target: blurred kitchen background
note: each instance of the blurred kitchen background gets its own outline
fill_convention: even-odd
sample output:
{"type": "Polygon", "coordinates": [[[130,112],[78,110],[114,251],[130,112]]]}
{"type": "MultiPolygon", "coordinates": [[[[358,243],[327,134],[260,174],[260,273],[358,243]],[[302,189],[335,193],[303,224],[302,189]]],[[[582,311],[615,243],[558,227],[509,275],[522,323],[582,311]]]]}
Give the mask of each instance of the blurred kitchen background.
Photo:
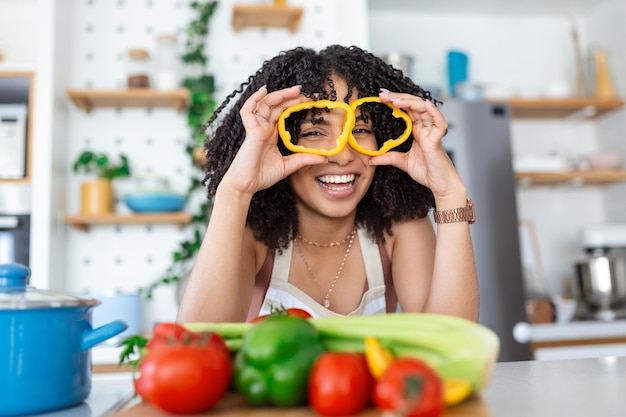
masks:
{"type": "MultiPolygon", "coordinates": [[[[591,263],[617,254],[626,243],[626,186],[622,155],[625,151],[626,114],[622,99],[626,85],[626,4],[619,0],[535,0],[522,2],[442,0],[437,2],[417,0],[289,0],[285,6],[271,1],[219,0],[211,18],[206,38],[207,73],[213,76],[218,104],[268,58],[297,45],[319,49],[330,44],[358,45],[386,59],[446,103],[441,108],[450,119],[449,151],[461,166],[471,157],[459,151],[478,143],[486,152],[490,140],[506,141],[497,157],[501,167],[489,177],[472,176],[478,167],[458,168],[470,178],[469,196],[484,195],[477,203],[478,221],[473,227],[481,279],[481,321],[497,330],[504,341],[503,360],[626,354],[626,321],[622,320],[626,301],[626,269],[611,257],[604,273],[591,263]],[[472,122],[486,115],[501,127],[472,131],[472,122]],[[458,104],[482,106],[482,116],[459,110],[458,104]],[[503,179],[489,193],[493,177],[503,179]]],[[[148,332],[156,321],[174,320],[181,285],[157,285],[150,300],[136,292],[170,276],[173,254],[181,251],[181,242],[192,242],[204,228],[191,220],[204,199],[203,189],[195,190],[183,205],[163,215],[131,209],[124,197],[149,189],[181,197],[203,173],[191,160],[192,134],[187,124],[189,91],[181,88],[182,78],[199,70],[181,62],[190,22],[199,16],[189,0],[0,0],[0,220],[0,261],[13,259],[32,267],[31,285],[91,295],[107,300],[98,314],[122,314],[133,321],[133,332],[148,332]],[[126,155],[132,175],[113,180],[115,197],[113,214],[84,214],[82,183],[95,175],[72,169],[75,161],[85,151],[107,154],[116,163],[126,155]]],[[[191,262],[180,262],[176,275],[183,277],[191,262]]]]}

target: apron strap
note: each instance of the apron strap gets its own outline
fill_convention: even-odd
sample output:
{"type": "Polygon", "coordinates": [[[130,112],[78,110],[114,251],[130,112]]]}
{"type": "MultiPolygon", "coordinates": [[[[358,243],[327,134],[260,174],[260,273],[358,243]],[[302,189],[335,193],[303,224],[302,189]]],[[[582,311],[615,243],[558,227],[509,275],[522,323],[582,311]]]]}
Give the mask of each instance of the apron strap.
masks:
{"type": "Polygon", "coordinates": [[[255,278],[255,285],[253,290],[252,297],[246,321],[248,322],[257,317],[260,311],[269,286],[274,263],[275,251],[270,250],[261,269],[260,269],[255,278]]]}
{"type": "Polygon", "coordinates": [[[385,287],[385,293],[386,309],[387,313],[393,313],[397,311],[397,306],[398,302],[393,281],[392,273],[391,268],[391,263],[383,243],[378,241],[378,246],[381,260],[382,264],[385,287]]]}

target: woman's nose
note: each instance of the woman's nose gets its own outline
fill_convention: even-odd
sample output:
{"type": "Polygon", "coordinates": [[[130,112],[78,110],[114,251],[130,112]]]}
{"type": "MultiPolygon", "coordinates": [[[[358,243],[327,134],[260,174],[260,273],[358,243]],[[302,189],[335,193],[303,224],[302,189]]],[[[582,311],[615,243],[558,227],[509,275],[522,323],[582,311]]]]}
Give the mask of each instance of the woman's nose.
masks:
{"type": "Polygon", "coordinates": [[[341,151],[334,155],[328,157],[328,161],[336,163],[341,166],[347,165],[349,163],[355,158],[355,154],[356,152],[349,144],[345,144],[341,151]]]}

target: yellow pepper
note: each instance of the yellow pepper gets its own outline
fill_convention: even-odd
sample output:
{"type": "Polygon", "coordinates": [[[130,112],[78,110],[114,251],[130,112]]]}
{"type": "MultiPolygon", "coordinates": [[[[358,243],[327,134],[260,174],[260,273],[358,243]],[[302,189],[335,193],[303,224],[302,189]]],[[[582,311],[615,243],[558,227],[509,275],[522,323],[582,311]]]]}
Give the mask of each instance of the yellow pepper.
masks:
{"type": "Polygon", "coordinates": [[[384,347],[377,338],[368,336],[364,340],[366,361],[369,369],[372,375],[375,379],[380,379],[387,369],[395,359],[391,351],[384,347]]]}
{"type": "Polygon", "coordinates": [[[351,132],[356,123],[354,111],[346,103],[327,100],[319,100],[300,103],[290,106],[282,112],[278,120],[278,129],[280,137],[287,148],[293,152],[317,154],[317,155],[330,156],[338,154],[348,141],[352,134],[351,132]],[[314,108],[339,108],[345,111],[344,122],[344,126],[342,132],[336,139],[337,146],[333,149],[329,150],[314,149],[296,145],[291,142],[291,134],[285,128],[285,120],[293,113],[314,108]]]}
{"type": "Polygon", "coordinates": [[[444,403],[447,407],[450,407],[459,404],[469,397],[472,393],[472,389],[471,385],[468,381],[460,379],[453,379],[444,379],[443,393],[444,393],[443,397],[444,403]]]}
{"type": "MultiPolygon", "coordinates": [[[[380,379],[388,368],[396,359],[392,352],[380,343],[377,338],[368,336],[364,340],[366,361],[369,369],[372,375],[376,380],[380,379]]],[[[472,386],[468,381],[457,378],[450,378],[443,380],[443,402],[446,407],[451,407],[461,403],[472,395],[472,386]]]]}
{"type": "Polygon", "coordinates": [[[365,97],[355,101],[349,105],[341,102],[327,100],[311,101],[296,104],[289,107],[282,112],[278,120],[278,127],[279,135],[287,148],[293,152],[307,153],[328,156],[336,155],[344,148],[347,143],[358,152],[370,156],[376,156],[384,154],[394,147],[398,146],[407,140],[411,133],[412,127],[412,121],[408,114],[390,103],[383,103],[379,97],[365,97]],[[293,144],[291,140],[291,134],[286,130],[285,123],[286,119],[293,113],[304,110],[315,108],[339,108],[345,111],[344,124],[342,132],[336,139],[337,146],[333,149],[329,150],[324,150],[305,147],[293,144]],[[377,102],[385,104],[393,110],[392,117],[403,119],[406,125],[405,131],[397,138],[386,140],[381,148],[377,150],[371,150],[360,146],[352,134],[352,131],[356,123],[355,110],[365,102],[377,102]]]}
{"type": "MultiPolygon", "coordinates": [[[[408,114],[390,103],[385,102],[384,104],[393,109],[392,116],[396,118],[400,118],[404,120],[406,125],[405,131],[396,139],[389,139],[384,142],[382,147],[375,151],[361,147],[356,140],[353,135],[350,135],[349,142],[352,148],[363,154],[371,156],[376,156],[381,155],[387,152],[391,149],[405,142],[411,134],[413,124],[411,119],[408,114]]],[[[378,102],[382,103],[382,100],[378,97],[364,97],[353,102],[350,106],[354,112],[359,106],[366,102],[378,102]]]]}

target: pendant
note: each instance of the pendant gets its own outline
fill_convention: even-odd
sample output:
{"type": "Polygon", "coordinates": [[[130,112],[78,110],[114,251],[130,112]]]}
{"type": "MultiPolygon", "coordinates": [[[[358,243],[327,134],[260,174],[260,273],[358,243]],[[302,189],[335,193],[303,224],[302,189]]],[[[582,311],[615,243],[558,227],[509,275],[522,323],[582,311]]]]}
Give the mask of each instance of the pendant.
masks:
{"type": "Polygon", "coordinates": [[[324,298],[322,305],[327,309],[329,309],[331,305],[331,303],[329,299],[329,298],[325,297],[327,298],[324,298]]]}

